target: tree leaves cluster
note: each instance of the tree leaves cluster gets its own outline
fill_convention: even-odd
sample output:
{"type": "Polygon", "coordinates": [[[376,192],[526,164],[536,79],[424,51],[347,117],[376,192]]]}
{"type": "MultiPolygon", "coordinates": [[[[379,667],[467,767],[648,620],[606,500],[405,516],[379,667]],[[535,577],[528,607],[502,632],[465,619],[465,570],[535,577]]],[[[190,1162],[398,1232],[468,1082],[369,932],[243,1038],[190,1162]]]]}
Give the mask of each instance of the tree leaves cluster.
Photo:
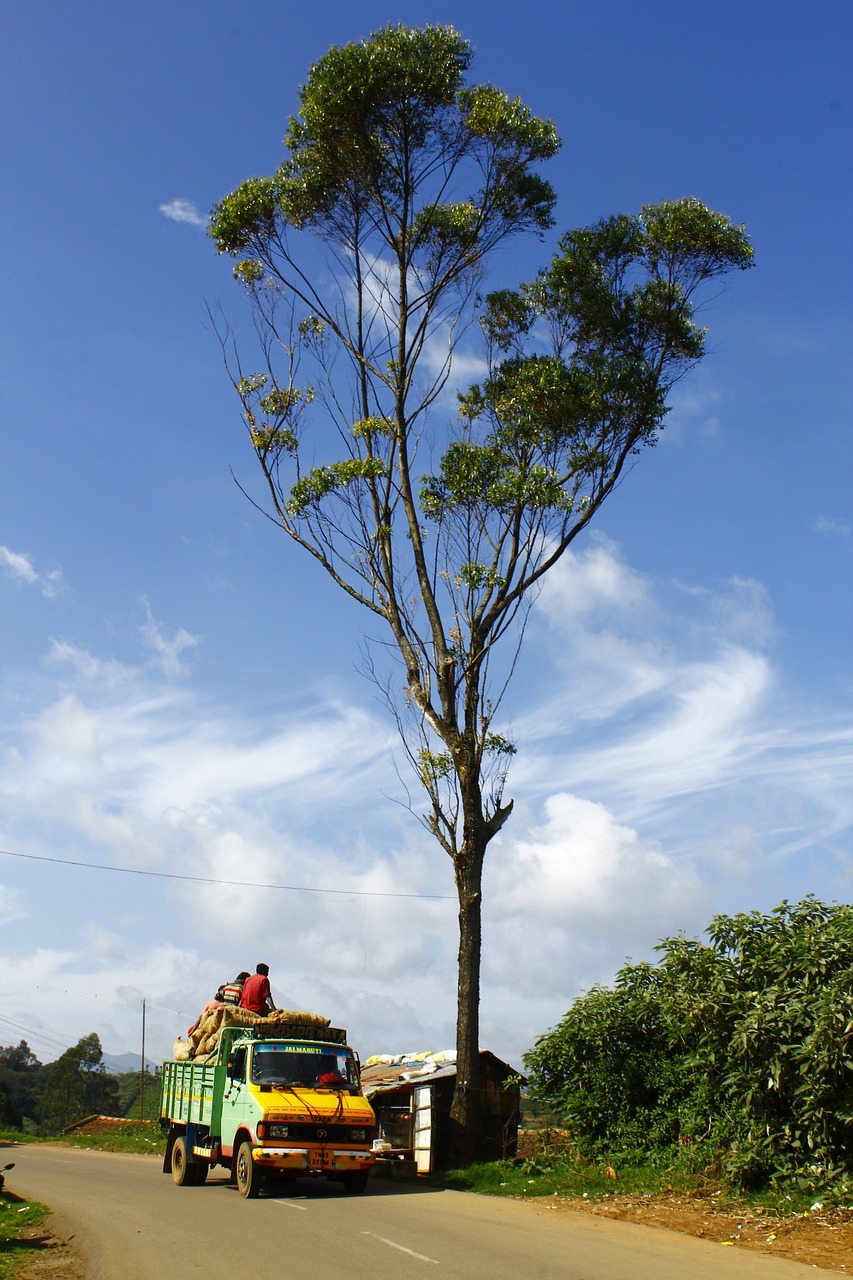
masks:
{"type": "Polygon", "coordinates": [[[717,1163],[738,1186],[790,1179],[803,1186],[849,1196],[853,1188],[853,905],[824,904],[811,896],[796,904],[784,902],[769,914],[754,912],[713,918],[706,943],[677,936],[660,942],[661,962],[624,966],[612,987],[596,987],[576,1001],[558,1026],[542,1037],[525,1058],[534,1094],[562,1115],[582,1149],[592,1154],[634,1151],[701,1166],[717,1163]]]}
{"type": "MultiPolygon", "coordinates": [[[[0,1046],[0,1126],[16,1129],[30,1128],[52,1133],[87,1115],[99,1114],[136,1119],[140,1117],[140,1090],[143,1085],[140,1071],[106,1073],[98,1036],[93,1033],[81,1040],[52,1064],[42,1064],[23,1039],[17,1046],[0,1046]]],[[[142,1119],[156,1119],[159,1114],[160,1075],[145,1070],[142,1119]]]]}
{"type": "Polygon", "coordinates": [[[36,1102],[42,1090],[47,1070],[33,1053],[26,1041],[22,1040],[17,1046],[0,1046],[0,1125],[21,1129],[25,1117],[34,1119],[36,1102]]]}
{"type": "Polygon", "coordinates": [[[96,1033],[90,1033],[66,1051],[49,1067],[43,1092],[36,1106],[36,1117],[42,1132],[57,1133],[74,1122],[92,1114],[116,1115],[119,1108],[119,1089],[115,1078],[106,1072],[100,1040],[96,1033]]]}

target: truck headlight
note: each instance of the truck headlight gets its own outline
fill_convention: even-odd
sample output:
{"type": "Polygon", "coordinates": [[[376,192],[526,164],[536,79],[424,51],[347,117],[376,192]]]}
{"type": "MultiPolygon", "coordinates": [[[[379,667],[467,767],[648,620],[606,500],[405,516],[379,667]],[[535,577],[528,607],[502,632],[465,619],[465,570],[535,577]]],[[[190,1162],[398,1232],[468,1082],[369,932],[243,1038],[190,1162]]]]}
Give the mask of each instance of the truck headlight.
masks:
{"type": "Polygon", "coordinates": [[[350,1137],[352,1141],[359,1142],[363,1142],[367,1140],[367,1130],[363,1127],[355,1127],[350,1129],[350,1137]]]}
{"type": "Polygon", "coordinates": [[[289,1129],[287,1125],[276,1124],[272,1124],[266,1127],[269,1138],[288,1138],[289,1129]]]}

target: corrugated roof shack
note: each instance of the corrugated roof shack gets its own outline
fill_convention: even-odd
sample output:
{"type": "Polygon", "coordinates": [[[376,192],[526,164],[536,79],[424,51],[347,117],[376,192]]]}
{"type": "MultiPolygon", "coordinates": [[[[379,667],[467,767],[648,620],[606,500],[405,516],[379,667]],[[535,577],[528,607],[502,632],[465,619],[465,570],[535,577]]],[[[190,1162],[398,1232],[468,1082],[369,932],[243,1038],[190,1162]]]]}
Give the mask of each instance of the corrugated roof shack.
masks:
{"type": "MultiPolygon", "coordinates": [[[[419,1173],[429,1173],[449,1165],[450,1111],[456,1080],[455,1053],[386,1056],[368,1059],[361,1073],[362,1087],[377,1115],[379,1137],[377,1155],[380,1159],[414,1161],[419,1173]]],[[[520,1116],[520,1086],[526,1081],[512,1067],[488,1051],[481,1050],[480,1062],[484,1091],[484,1125],[485,1155],[488,1160],[515,1157],[520,1116]]]]}

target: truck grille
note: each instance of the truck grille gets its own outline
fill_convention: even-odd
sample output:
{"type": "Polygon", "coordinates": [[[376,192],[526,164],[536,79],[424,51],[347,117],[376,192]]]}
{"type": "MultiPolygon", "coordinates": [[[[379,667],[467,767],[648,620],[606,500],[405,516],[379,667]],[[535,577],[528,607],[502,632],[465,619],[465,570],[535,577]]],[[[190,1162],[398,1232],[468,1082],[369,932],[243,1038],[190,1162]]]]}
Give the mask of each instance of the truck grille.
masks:
{"type": "Polygon", "coordinates": [[[370,1126],[346,1124],[324,1124],[287,1122],[287,1140],[324,1144],[373,1142],[374,1130],[370,1126]],[[354,1136],[357,1131],[359,1137],[354,1136]],[[366,1134],[366,1138],[360,1135],[366,1134]]]}

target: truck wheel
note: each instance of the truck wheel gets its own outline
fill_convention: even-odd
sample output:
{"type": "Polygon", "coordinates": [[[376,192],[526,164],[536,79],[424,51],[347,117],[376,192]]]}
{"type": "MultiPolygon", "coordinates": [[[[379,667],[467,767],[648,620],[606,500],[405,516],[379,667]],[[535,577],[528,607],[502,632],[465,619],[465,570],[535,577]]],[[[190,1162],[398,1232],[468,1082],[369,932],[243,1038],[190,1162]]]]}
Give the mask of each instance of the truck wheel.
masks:
{"type": "Polygon", "coordinates": [[[195,1167],[187,1161],[186,1137],[182,1135],[175,1139],[171,1154],[171,1171],[173,1180],[177,1186],[194,1185],[195,1167]]]}
{"type": "Polygon", "coordinates": [[[340,1180],[344,1187],[345,1192],[352,1194],[362,1193],[367,1188],[369,1176],[367,1172],[351,1172],[340,1175],[340,1180]]]}
{"type": "Polygon", "coordinates": [[[200,1186],[205,1184],[210,1167],[207,1162],[199,1162],[189,1165],[192,1176],[192,1185],[200,1186]]]}
{"type": "Polygon", "coordinates": [[[239,1146],[235,1160],[235,1173],[238,1192],[245,1198],[255,1198],[259,1194],[262,1178],[261,1172],[252,1159],[252,1145],[249,1141],[245,1141],[239,1146]]]}

